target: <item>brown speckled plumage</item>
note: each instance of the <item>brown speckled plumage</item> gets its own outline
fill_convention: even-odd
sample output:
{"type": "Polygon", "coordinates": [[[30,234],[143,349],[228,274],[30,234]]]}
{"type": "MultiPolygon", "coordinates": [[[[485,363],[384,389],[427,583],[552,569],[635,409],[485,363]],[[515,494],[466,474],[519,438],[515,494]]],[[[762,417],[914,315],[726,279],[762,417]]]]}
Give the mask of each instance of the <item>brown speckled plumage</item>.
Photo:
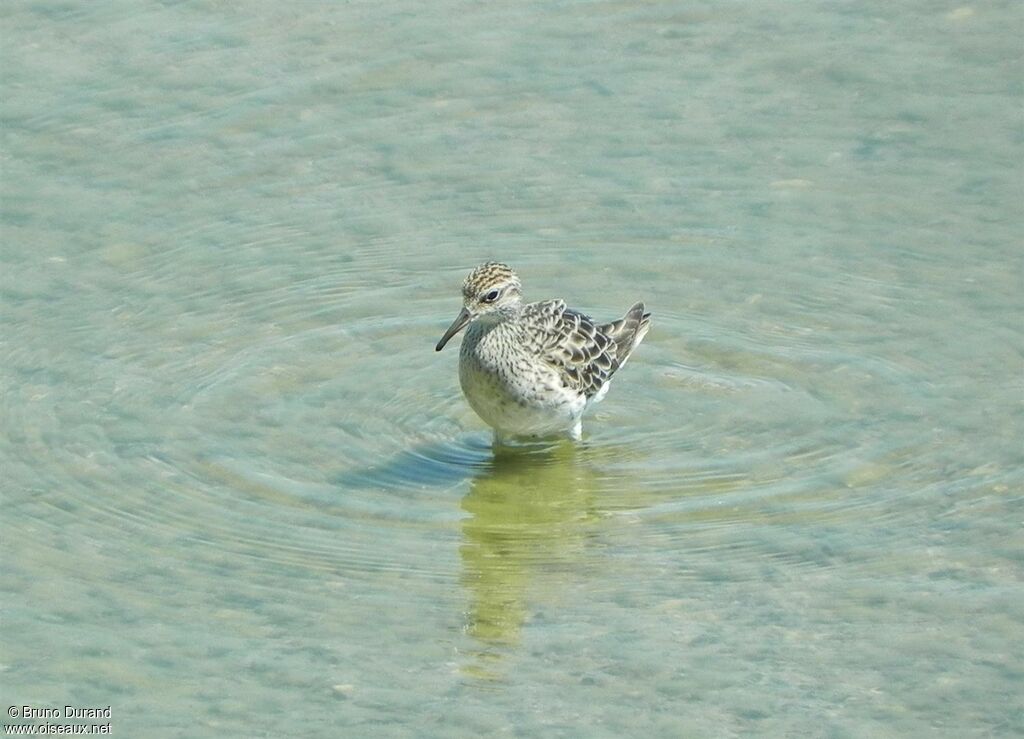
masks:
{"type": "Polygon", "coordinates": [[[602,399],[613,376],[644,337],[650,325],[650,314],[644,312],[644,303],[636,303],[621,319],[600,325],[584,314],[568,308],[561,299],[522,304],[520,279],[509,266],[491,261],[474,269],[463,283],[463,309],[436,347],[439,351],[454,334],[469,325],[460,350],[460,383],[473,409],[501,435],[540,435],[567,430],[577,439],[581,431],[580,417],[587,406],[602,399]]]}
{"type": "Polygon", "coordinates": [[[583,313],[567,308],[562,299],[532,303],[523,307],[521,319],[524,346],[530,347],[537,356],[557,369],[565,386],[581,392],[589,398],[597,394],[605,384],[625,361],[648,328],[650,313],[644,313],[644,303],[637,303],[618,321],[599,325],[583,313]]]}

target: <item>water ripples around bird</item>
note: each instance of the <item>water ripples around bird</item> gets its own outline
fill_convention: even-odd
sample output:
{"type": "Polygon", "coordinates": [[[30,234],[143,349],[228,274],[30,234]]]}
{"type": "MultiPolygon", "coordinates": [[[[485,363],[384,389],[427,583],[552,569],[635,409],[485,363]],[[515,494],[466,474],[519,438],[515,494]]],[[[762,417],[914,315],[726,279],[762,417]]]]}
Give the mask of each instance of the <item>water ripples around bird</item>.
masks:
{"type": "Polygon", "coordinates": [[[821,342],[798,326],[714,326],[713,319],[652,304],[655,328],[585,423],[585,443],[545,442],[498,450],[459,392],[454,352],[437,355],[431,348],[458,305],[459,272],[438,273],[427,260],[398,271],[369,263],[369,251],[343,260],[325,250],[273,259],[294,233],[282,226],[239,265],[238,256],[212,251],[188,265],[182,252],[123,247],[88,256],[100,265],[81,280],[75,295],[22,295],[12,306],[9,374],[16,390],[3,396],[11,433],[8,475],[21,491],[15,505],[37,528],[59,538],[76,533],[100,549],[121,530],[157,543],[187,542],[197,559],[217,568],[233,556],[279,567],[365,578],[391,572],[450,579],[459,570],[449,560],[461,551],[464,566],[486,580],[485,566],[583,565],[588,545],[657,559],[669,551],[767,552],[762,527],[782,523],[884,518],[890,508],[878,482],[914,475],[926,439],[875,434],[870,414],[904,393],[917,379],[909,368],[821,342]],[[24,339],[30,331],[65,337],[47,347],[24,339]],[[77,311],[83,292],[92,293],[92,312],[77,311]]]}

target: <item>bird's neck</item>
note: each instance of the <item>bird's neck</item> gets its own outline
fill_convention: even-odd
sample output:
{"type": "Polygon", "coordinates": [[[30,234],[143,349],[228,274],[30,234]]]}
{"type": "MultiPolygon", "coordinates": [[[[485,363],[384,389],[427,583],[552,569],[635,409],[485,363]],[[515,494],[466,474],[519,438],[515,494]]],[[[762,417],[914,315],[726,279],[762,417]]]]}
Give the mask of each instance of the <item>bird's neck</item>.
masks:
{"type": "Polygon", "coordinates": [[[494,311],[480,316],[476,321],[484,325],[495,326],[502,323],[515,320],[519,317],[522,311],[522,303],[517,301],[503,305],[494,311]]]}

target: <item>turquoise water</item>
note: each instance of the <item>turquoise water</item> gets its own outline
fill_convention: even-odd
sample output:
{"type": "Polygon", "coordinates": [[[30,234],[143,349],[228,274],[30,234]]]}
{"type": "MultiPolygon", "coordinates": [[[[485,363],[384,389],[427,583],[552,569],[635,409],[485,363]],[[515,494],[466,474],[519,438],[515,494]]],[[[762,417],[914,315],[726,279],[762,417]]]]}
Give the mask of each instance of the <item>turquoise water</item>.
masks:
{"type": "Polygon", "coordinates": [[[1024,731],[1024,504],[1024,312],[1022,11],[1017,3],[379,3],[45,2],[13,2],[0,11],[2,97],[2,581],[0,683],[5,707],[110,707],[113,736],[1005,736],[1024,731]],[[486,258],[516,266],[529,300],[559,296],[604,321],[643,298],[655,326],[584,428],[584,441],[497,451],[458,391],[456,343],[438,355],[432,347],[458,310],[461,278],[486,258]]]}

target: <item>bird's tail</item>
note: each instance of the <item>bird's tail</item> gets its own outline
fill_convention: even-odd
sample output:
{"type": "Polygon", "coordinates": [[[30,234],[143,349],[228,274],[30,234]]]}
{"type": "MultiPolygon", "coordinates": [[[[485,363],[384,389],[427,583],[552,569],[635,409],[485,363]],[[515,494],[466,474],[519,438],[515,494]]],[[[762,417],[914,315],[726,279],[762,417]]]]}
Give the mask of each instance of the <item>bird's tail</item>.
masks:
{"type": "Polygon", "coordinates": [[[618,367],[624,365],[632,352],[643,339],[650,327],[650,313],[645,312],[645,306],[641,301],[632,306],[622,318],[599,327],[601,331],[610,337],[616,346],[616,356],[618,367]]]}

